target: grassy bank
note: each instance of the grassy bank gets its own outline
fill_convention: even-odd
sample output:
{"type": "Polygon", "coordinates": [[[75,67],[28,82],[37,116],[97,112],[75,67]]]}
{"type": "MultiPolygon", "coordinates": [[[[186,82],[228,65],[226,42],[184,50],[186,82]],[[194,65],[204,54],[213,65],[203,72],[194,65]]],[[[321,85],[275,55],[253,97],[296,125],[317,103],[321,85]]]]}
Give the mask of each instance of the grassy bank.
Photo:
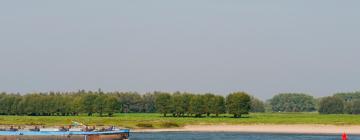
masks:
{"type": "Polygon", "coordinates": [[[254,113],[249,115],[244,118],[231,118],[230,115],[222,115],[218,117],[206,117],[202,118],[184,117],[179,118],[169,117],[162,117],[161,114],[151,113],[135,113],[133,114],[117,114],[113,117],[96,117],[98,116],[91,117],[80,115],[82,116],[0,116],[0,125],[39,125],[54,126],[67,125],[71,124],[71,121],[76,121],[83,122],[84,124],[101,126],[106,125],[113,125],[131,128],[158,128],[177,127],[187,125],[212,124],[319,124],[342,125],[360,125],[360,116],[356,115],[348,115],[344,114],[332,115],[320,115],[317,113],[254,113]]]}

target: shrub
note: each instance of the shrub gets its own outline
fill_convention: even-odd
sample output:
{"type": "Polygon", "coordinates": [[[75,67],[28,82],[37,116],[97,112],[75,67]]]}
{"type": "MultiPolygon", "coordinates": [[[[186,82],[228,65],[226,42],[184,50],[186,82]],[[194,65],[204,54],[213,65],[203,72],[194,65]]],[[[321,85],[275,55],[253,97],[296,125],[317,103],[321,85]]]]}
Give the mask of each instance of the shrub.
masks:
{"type": "Polygon", "coordinates": [[[178,127],[180,126],[176,123],[170,122],[164,122],[160,124],[161,127],[166,128],[178,127]]]}
{"type": "Polygon", "coordinates": [[[153,124],[147,123],[139,123],[135,126],[142,128],[153,128],[153,124]]]}

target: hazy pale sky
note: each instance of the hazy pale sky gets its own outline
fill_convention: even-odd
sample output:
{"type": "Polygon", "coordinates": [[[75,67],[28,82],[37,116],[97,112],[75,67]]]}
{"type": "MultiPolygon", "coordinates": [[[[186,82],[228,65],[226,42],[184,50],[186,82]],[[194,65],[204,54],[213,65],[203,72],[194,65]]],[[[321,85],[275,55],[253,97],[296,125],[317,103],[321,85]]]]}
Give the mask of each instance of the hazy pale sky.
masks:
{"type": "Polygon", "coordinates": [[[299,0],[295,1],[285,0],[159,0],[111,0],[101,1],[83,0],[39,1],[0,1],[0,91],[15,92],[54,91],[69,91],[81,89],[94,90],[101,88],[106,91],[136,91],[141,92],[158,90],[167,91],[211,92],[225,95],[233,91],[244,91],[266,100],[279,92],[303,92],[318,96],[323,96],[342,91],[354,91],[360,89],[360,1],[356,0],[341,1],[337,0],[299,0]]]}

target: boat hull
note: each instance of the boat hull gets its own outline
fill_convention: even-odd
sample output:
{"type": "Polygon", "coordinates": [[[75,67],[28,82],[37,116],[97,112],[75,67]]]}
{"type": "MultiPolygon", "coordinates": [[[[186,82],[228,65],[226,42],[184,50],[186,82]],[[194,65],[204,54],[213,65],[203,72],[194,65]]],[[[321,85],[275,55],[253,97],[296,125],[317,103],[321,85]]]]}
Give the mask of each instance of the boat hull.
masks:
{"type": "Polygon", "coordinates": [[[57,131],[0,131],[0,140],[125,140],[129,138],[129,130],[119,130],[117,131],[93,132],[72,131],[63,131],[65,132],[57,131]]]}
{"type": "Polygon", "coordinates": [[[81,135],[63,136],[0,136],[0,140],[125,140],[128,138],[120,134],[118,135],[93,135],[85,136],[81,135]]]}

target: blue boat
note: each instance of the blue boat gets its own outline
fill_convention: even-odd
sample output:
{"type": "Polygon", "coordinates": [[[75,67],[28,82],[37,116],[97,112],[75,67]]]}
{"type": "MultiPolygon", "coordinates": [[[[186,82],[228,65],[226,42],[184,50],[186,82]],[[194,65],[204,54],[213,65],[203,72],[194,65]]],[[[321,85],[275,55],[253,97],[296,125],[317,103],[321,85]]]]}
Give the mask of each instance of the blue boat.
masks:
{"type": "Polygon", "coordinates": [[[55,130],[53,131],[49,131],[45,129],[46,130],[32,131],[0,131],[0,140],[128,140],[130,135],[130,130],[128,129],[116,129],[108,131],[59,131],[55,130]]]}

